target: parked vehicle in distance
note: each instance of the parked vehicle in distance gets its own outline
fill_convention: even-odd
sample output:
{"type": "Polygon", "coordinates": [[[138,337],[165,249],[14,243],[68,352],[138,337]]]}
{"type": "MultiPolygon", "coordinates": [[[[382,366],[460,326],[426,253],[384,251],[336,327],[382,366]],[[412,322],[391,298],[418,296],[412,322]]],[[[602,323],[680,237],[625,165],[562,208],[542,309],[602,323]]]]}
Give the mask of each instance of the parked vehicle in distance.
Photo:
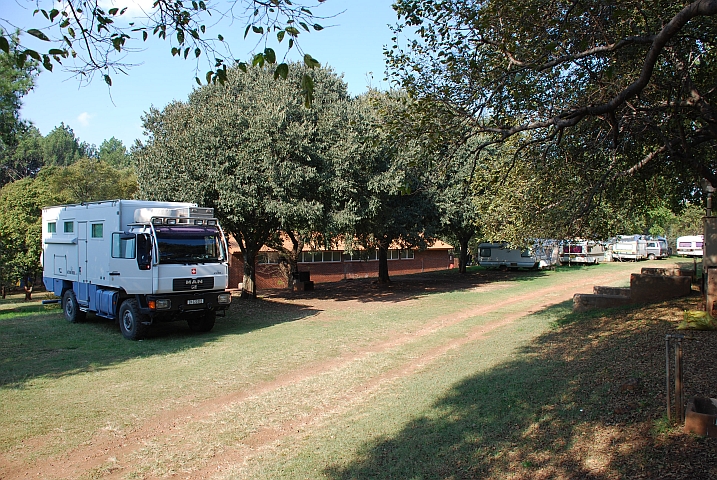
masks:
{"type": "Polygon", "coordinates": [[[553,249],[551,245],[544,245],[537,243],[530,248],[522,249],[511,248],[507,243],[503,242],[497,243],[481,243],[479,246],[478,264],[485,267],[492,268],[497,268],[501,270],[514,269],[542,269],[552,267],[557,261],[557,255],[553,255],[553,249]]]}
{"type": "Polygon", "coordinates": [[[606,250],[604,244],[595,241],[581,240],[571,240],[561,242],[559,250],[560,260],[563,263],[598,264],[604,260],[606,250]]]}
{"type": "Polygon", "coordinates": [[[647,256],[648,260],[664,259],[669,257],[669,249],[668,245],[667,240],[661,237],[656,238],[647,240],[647,256]]]}
{"type": "Polygon", "coordinates": [[[616,237],[616,242],[613,247],[612,258],[617,261],[631,260],[638,261],[646,259],[648,255],[647,252],[647,242],[642,235],[620,235],[616,237]]]}
{"type": "Polygon", "coordinates": [[[677,255],[688,257],[699,257],[703,256],[704,236],[702,235],[692,235],[679,237],[676,239],[677,255]]]}

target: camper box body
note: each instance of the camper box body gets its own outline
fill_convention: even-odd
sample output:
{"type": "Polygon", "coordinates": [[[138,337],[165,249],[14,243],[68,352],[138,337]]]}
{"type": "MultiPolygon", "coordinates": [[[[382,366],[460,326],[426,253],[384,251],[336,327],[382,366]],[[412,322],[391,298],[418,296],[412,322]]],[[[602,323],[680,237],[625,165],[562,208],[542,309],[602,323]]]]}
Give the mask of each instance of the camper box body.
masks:
{"type": "Polygon", "coordinates": [[[617,261],[630,260],[639,261],[647,258],[647,241],[640,235],[623,235],[617,237],[616,242],[613,247],[612,258],[617,261]]]}
{"type": "Polygon", "coordinates": [[[547,268],[553,266],[555,262],[552,254],[554,249],[536,244],[532,248],[524,249],[523,250],[511,248],[505,243],[481,243],[479,246],[479,265],[490,268],[509,269],[527,268],[528,269],[538,269],[547,268]]]}
{"type": "Polygon", "coordinates": [[[676,241],[677,255],[689,257],[703,257],[704,241],[704,235],[692,235],[690,236],[686,236],[678,237],[676,241]]]}
{"type": "Polygon", "coordinates": [[[120,319],[120,327],[126,338],[139,339],[146,331],[145,327],[155,321],[186,319],[193,330],[206,331],[213,327],[216,311],[227,309],[232,297],[226,290],[228,283],[228,259],[226,241],[218,221],[213,216],[213,209],[199,207],[192,203],[113,200],[75,205],[67,205],[44,208],[42,216],[43,246],[43,279],[47,290],[60,297],[66,318],[73,322],[82,318],[88,311],[109,319],[120,319]]]}
{"type": "Polygon", "coordinates": [[[565,241],[560,244],[560,262],[565,263],[598,264],[605,259],[605,249],[603,244],[594,241],[580,240],[565,241]]]}

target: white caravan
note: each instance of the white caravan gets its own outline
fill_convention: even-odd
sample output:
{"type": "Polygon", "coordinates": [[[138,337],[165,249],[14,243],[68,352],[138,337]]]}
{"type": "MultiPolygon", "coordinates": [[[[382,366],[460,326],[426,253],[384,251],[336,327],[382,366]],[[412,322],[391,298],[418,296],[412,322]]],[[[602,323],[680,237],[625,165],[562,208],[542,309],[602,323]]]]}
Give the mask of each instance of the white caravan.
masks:
{"type": "Polygon", "coordinates": [[[630,260],[637,261],[646,259],[648,254],[647,251],[647,242],[642,235],[621,235],[616,238],[616,242],[613,247],[612,258],[617,261],[630,260]]]}
{"type": "Polygon", "coordinates": [[[553,253],[553,248],[548,245],[535,244],[533,247],[525,249],[518,249],[510,248],[507,243],[502,242],[500,243],[481,243],[479,246],[479,257],[478,264],[485,267],[494,268],[498,268],[502,270],[523,268],[532,269],[541,269],[553,266],[556,262],[556,257],[553,253]]]}
{"type": "Polygon", "coordinates": [[[145,336],[149,325],[157,321],[186,320],[193,331],[206,332],[213,328],[217,311],[224,311],[231,302],[231,294],[226,291],[228,284],[228,251],[225,236],[211,208],[202,208],[192,203],[113,200],[74,205],[66,205],[44,208],[42,213],[43,279],[46,288],[60,298],[65,318],[71,322],[81,320],[87,312],[118,321],[124,338],[136,340],[145,336]]]}
{"type": "Polygon", "coordinates": [[[573,241],[563,241],[560,245],[560,261],[565,264],[573,263],[586,264],[598,264],[604,260],[606,251],[604,245],[598,242],[585,240],[575,240],[573,241]]]}
{"type": "Polygon", "coordinates": [[[704,235],[693,235],[691,236],[686,236],[678,237],[676,241],[677,255],[686,256],[703,257],[704,235]]]}

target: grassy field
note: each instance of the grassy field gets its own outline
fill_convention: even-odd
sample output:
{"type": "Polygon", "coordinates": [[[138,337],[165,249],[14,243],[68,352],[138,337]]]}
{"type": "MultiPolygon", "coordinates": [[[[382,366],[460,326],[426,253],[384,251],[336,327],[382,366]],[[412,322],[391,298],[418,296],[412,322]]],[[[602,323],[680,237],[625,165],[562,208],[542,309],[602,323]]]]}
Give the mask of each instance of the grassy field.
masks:
{"type": "MultiPolygon", "coordinates": [[[[643,262],[506,274],[475,269],[463,278],[454,271],[397,278],[390,287],[381,288],[369,281],[354,281],[294,294],[272,291],[255,301],[237,299],[209,334],[193,335],[183,323],[156,326],[146,341],[123,341],[116,323],[92,318],[81,324],[66,324],[57,309],[6,299],[0,308],[0,478],[167,478],[637,478],[670,464],[654,461],[655,444],[667,450],[688,444],[699,451],[715,451],[712,440],[687,437],[664,419],[664,334],[673,330],[684,309],[695,308],[699,296],[652,306],[578,315],[571,312],[573,292],[590,293],[593,284],[627,286],[630,274],[649,264],[643,262]]],[[[715,388],[713,377],[694,374],[687,394],[715,388]]],[[[713,332],[695,332],[699,347],[717,351],[713,332]]]]}

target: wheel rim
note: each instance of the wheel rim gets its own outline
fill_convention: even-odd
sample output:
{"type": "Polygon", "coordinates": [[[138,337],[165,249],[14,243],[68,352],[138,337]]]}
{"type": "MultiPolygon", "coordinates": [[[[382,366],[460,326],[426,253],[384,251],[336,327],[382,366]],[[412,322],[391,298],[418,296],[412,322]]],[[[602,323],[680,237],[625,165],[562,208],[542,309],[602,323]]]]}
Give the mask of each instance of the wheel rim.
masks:
{"type": "Polygon", "coordinates": [[[68,298],[65,304],[65,314],[68,318],[72,318],[74,313],[74,310],[72,302],[70,298],[68,298]]]}
{"type": "Polygon", "coordinates": [[[125,330],[128,331],[132,331],[133,325],[133,317],[131,313],[132,312],[126,311],[123,316],[122,319],[123,325],[125,330]]]}

